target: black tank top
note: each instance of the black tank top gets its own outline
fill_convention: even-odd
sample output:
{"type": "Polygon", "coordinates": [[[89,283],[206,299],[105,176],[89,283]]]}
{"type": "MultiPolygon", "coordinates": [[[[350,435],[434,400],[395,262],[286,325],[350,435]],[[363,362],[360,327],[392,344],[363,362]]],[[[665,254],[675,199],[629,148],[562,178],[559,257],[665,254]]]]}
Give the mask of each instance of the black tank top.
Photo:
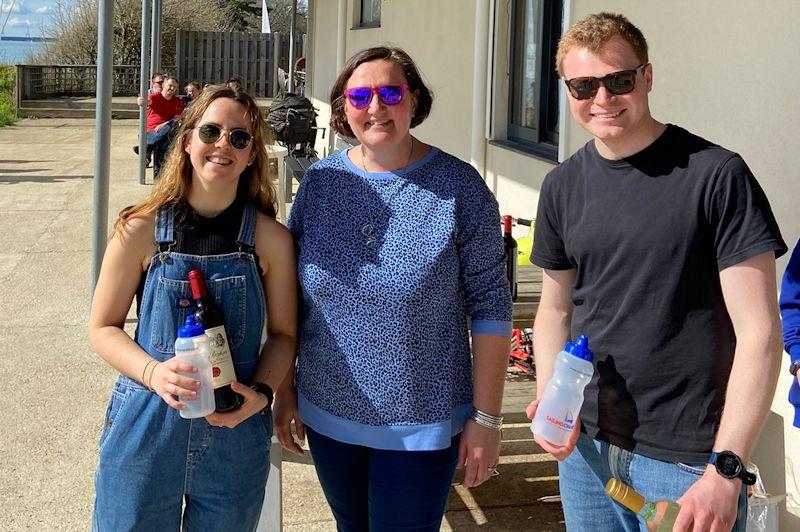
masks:
{"type": "MultiPolygon", "coordinates": [[[[244,195],[239,194],[231,204],[221,213],[213,217],[204,217],[197,213],[186,201],[182,201],[176,205],[174,212],[174,232],[175,244],[173,251],[181,253],[196,255],[214,255],[239,252],[239,246],[236,241],[239,233],[243,212],[247,199],[244,195]]],[[[137,317],[139,313],[147,272],[143,272],[136,292],[137,310],[137,317]]],[[[258,256],[253,252],[259,275],[263,275],[258,256]]]]}

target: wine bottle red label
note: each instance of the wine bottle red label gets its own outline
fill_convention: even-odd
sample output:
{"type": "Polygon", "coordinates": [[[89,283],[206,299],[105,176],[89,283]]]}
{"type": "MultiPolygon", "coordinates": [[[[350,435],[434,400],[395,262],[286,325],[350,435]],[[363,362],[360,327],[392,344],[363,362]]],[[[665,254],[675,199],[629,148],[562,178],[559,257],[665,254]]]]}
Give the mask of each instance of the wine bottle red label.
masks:
{"type": "Polygon", "coordinates": [[[235,371],[226,332],[224,326],[219,326],[206,329],[206,334],[209,338],[211,346],[211,351],[209,357],[212,367],[213,384],[215,389],[228,385],[236,379],[235,371]]]}

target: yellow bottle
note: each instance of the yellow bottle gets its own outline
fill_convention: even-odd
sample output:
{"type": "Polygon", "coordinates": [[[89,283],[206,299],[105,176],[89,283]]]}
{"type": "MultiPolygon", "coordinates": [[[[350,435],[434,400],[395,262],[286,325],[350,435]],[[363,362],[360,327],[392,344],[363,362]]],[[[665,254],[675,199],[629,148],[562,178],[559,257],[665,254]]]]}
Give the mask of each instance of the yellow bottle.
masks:
{"type": "Polygon", "coordinates": [[[669,500],[649,501],[630,487],[614,478],[610,478],[605,488],[610,497],[635,513],[646,525],[650,532],[671,532],[681,507],[675,502],[669,500]]]}

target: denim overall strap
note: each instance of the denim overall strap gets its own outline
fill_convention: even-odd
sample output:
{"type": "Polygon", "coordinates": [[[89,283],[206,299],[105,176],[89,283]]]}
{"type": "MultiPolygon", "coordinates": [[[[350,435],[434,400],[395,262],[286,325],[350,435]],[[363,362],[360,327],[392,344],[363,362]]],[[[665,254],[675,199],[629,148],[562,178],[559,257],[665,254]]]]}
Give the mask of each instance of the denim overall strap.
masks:
{"type": "Polygon", "coordinates": [[[237,239],[237,245],[239,243],[240,251],[252,253],[255,247],[255,235],[257,211],[253,203],[248,201],[245,206],[243,211],[240,229],[237,239]]]}
{"type": "Polygon", "coordinates": [[[157,211],[156,216],[155,241],[161,252],[169,251],[175,246],[174,233],[174,207],[171,203],[163,206],[157,211]]]}

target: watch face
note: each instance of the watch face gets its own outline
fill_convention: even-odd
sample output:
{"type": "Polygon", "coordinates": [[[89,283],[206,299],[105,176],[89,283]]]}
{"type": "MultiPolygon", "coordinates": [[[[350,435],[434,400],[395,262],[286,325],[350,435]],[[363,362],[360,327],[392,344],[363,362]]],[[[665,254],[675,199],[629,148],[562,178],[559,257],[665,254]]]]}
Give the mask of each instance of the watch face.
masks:
{"type": "Polygon", "coordinates": [[[726,451],[718,454],[715,466],[719,472],[719,473],[726,477],[732,478],[738,475],[742,467],[741,462],[735,454],[726,451]]]}

